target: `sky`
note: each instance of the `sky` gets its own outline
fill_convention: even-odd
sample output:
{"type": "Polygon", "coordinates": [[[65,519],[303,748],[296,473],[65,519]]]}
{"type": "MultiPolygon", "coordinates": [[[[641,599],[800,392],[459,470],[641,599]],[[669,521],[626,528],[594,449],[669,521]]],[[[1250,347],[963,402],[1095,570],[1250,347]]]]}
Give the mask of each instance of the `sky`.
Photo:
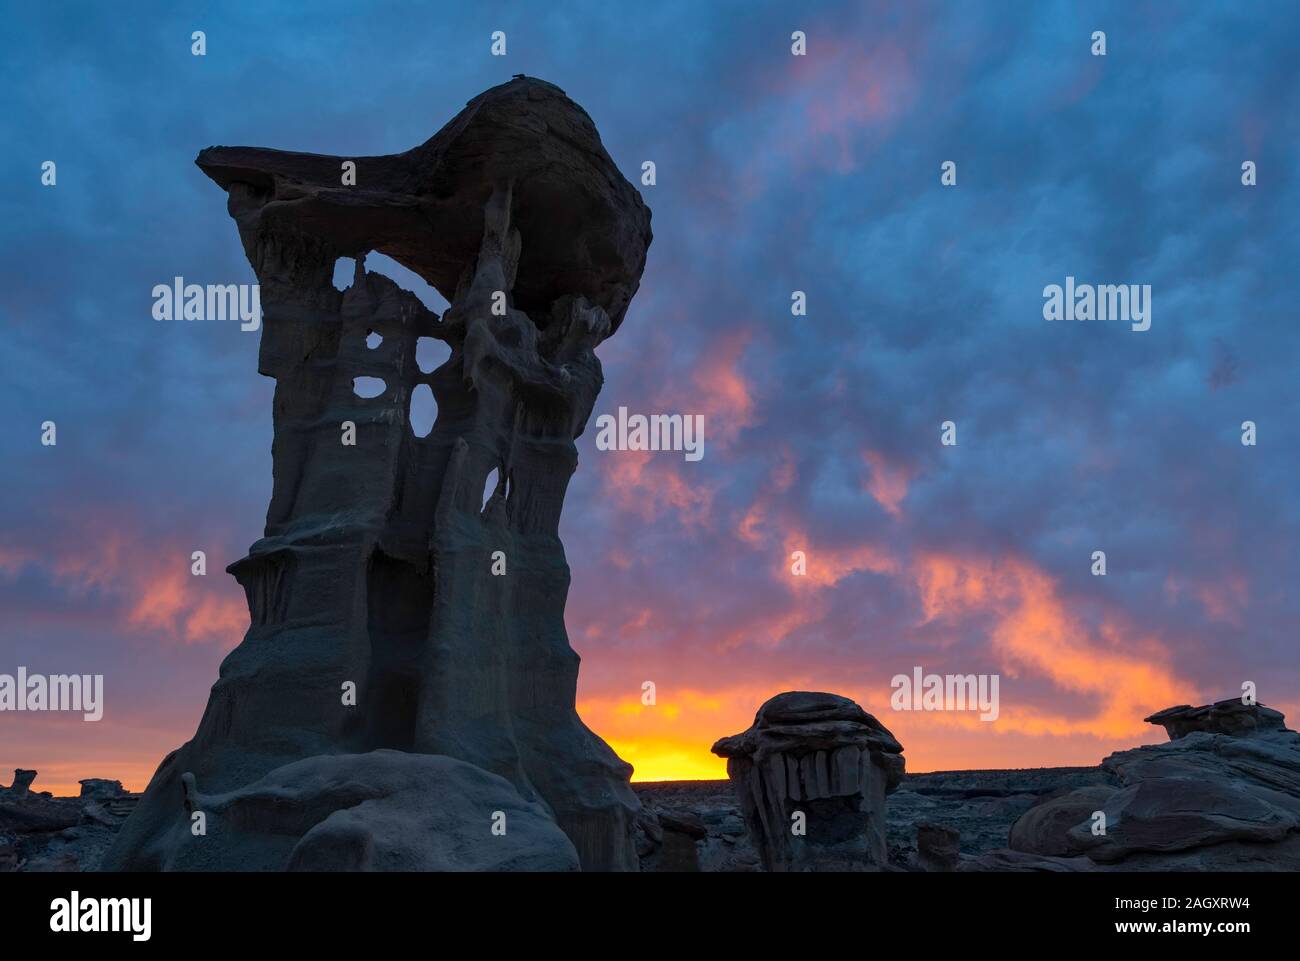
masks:
{"type": "MultiPolygon", "coordinates": [[[[783,690],[829,690],[855,699],[903,742],[909,771],[1095,764],[1109,752],[1165,738],[1142,717],[1167,706],[1238,696],[1249,681],[1261,700],[1300,720],[1298,318],[1300,85],[1300,9],[1289,3],[614,3],[0,3],[0,237],[0,481],[0,672],[104,674],[105,716],[0,712],[0,782],[17,766],[38,769],[36,788],[75,793],[78,778],[110,776],[139,791],[164,755],[192,736],[220,663],[249,625],[242,589],[222,570],[260,536],[271,487],[271,381],[256,374],[257,336],[232,323],[155,322],[150,291],[178,275],[210,283],[253,283],[222,193],[192,163],[209,144],[245,144],[344,155],[397,153],[426,140],[476,94],[521,72],[556,83],[589,112],[612,158],[633,184],[651,159],[657,182],[641,188],[655,231],[640,289],[618,333],[599,348],[607,383],[594,411],[703,414],[705,453],[601,451],[586,431],[560,529],[572,571],[566,626],[581,660],[578,711],[646,780],[725,776],[709,745],[748,726],[761,702],[783,690]],[[1151,325],[1044,319],[1044,287],[1081,283],[1151,285],[1151,325]],[[891,678],[923,673],[999,676],[998,720],[967,711],[893,710],[891,678]],[[190,575],[192,551],[208,554],[208,576],[190,575]],[[506,32],[506,57],[490,55],[495,30],[506,32]],[[205,31],[206,55],[191,55],[192,31],[205,31]],[[43,422],[57,424],[57,445],[41,444],[43,422]],[[56,185],[41,184],[44,161],[56,161],[56,185]],[[807,314],[792,314],[792,292],[805,292],[807,314]]],[[[375,255],[367,261],[442,311],[446,303],[417,277],[375,255]]]]}

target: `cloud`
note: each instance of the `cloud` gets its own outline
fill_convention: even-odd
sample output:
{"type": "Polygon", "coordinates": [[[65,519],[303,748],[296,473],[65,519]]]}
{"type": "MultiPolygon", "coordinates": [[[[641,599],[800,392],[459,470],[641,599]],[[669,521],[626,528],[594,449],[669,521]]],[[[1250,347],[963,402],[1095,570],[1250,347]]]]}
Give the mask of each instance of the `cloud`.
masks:
{"type": "MultiPolygon", "coordinates": [[[[558,82],[591,113],[613,158],[631,175],[655,158],[660,183],[644,190],[656,233],[641,288],[618,335],[599,349],[607,381],[597,409],[705,414],[705,460],[648,452],[600,452],[585,434],[561,529],[573,575],[566,621],[582,660],[583,715],[648,777],[717,774],[711,741],[744,728],[765,698],[794,686],[834,690],[859,699],[903,739],[912,768],[1081,764],[1151,737],[1142,714],[1181,701],[1232,694],[1248,678],[1286,697],[1300,682],[1295,650],[1300,404],[1300,327],[1285,265],[1300,260],[1300,185],[1288,149],[1300,136],[1292,36],[1300,14],[1225,5],[1162,13],[1125,3],[1103,7],[1112,53],[1103,62],[1087,53],[1092,26],[1062,7],[814,2],[802,16],[809,56],[790,57],[788,12],[668,3],[643,12],[636,31],[593,1],[544,17],[520,7],[517,69],[558,82]],[[888,711],[888,678],[917,664],[938,672],[1005,672],[1000,721],[888,711]],[[1153,284],[1152,331],[1041,320],[1041,289],[1069,276],[1153,284]],[[640,709],[640,683],[657,679],[662,711],[640,709]],[[1092,578],[1085,559],[1105,548],[1111,572],[1092,578]],[[1240,161],[1258,161],[1259,187],[1240,186],[1240,161]],[[957,421],[959,446],[939,447],[938,424],[957,421]],[[958,162],[958,187],[939,186],[939,163],[958,162]],[[808,293],[808,316],[790,315],[790,291],[808,293]],[[1244,419],[1259,423],[1257,447],[1239,444],[1244,419]],[[808,553],[807,577],[790,574],[792,550],[808,553]]],[[[0,436],[7,486],[0,512],[0,614],[9,626],[0,656],[102,663],[126,699],[167,691],[145,724],[107,717],[88,763],[147,769],[192,730],[222,655],[247,627],[241,589],[216,568],[258,536],[270,489],[271,381],[256,376],[257,340],[230,329],[153,322],[147,291],[174,276],[246,280],[251,274],[221,195],[191,164],[196,151],[216,141],[368,155],[406,149],[504,74],[465,37],[486,36],[477,10],[441,14],[431,34],[411,7],[361,12],[341,1],[316,18],[288,9],[210,13],[208,60],[189,58],[184,11],[160,10],[149,21],[163,60],[130,59],[138,21],[89,8],[70,18],[19,10],[0,42],[15,129],[59,161],[60,186],[41,189],[29,150],[9,151],[0,228],[19,255],[0,265],[9,429],[0,436]],[[189,553],[203,548],[215,568],[203,579],[189,575],[189,553]],[[36,425],[57,419],[59,447],[41,448],[36,425]],[[115,190],[87,173],[113,168],[115,190]]],[[[0,731],[0,754],[30,758],[28,743],[75,771],[76,742],[14,726],[0,731]]]]}

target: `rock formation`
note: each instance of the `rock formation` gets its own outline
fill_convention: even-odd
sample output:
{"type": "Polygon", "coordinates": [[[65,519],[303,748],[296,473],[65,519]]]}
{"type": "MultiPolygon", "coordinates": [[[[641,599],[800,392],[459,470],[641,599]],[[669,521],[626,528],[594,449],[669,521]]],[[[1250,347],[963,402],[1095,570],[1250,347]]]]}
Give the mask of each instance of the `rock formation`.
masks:
{"type": "Polygon", "coordinates": [[[21,798],[27,796],[29,790],[37,775],[37,771],[30,769],[15,769],[13,782],[9,788],[3,789],[11,798],[21,798]]]}
{"type": "Polygon", "coordinates": [[[697,871],[711,873],[750,873],[762,870],[759,855],[752,843],[734,791],[728,780],[674,782],[660,781],[639,783],[634,786],[643,806],[639,819],[638,851],[642,872],[697,871]]]}
{"type": "Polygon", "coordinates": [[[128,792],[124,788],[121,781],[97,778],[88,778],[79,780],[81,798],[108,801],[128,796],[128,792]]]}
{"type": "Polygon", "coordinates": [[[885,821],[886,795],[897,787],[905,770],[901,745],[883,725],[848,698],[821,692],[788,692],[769,699],[758,711],[753,726],[743,733],[718,740],[712,752],[728,759],[728,772],[749,829],[767,871],[827,871],[880,869],[886,866],[885,821]]]}
{"type": "Polygon", "coordinates": [[[134,807],[136,796],[121,790],[120,782],[94,778],[83,780],[80,797],[56,797],[51,793],[29,789],[38,774],[35,770],[17,769],[12,787],[0,787],[0,873],[11,871],[79,871],[96,869],[117,832],[134,807]]]}
{"type": "Polygon", "coordinates": [[[1026,812],[1012,828],[1008,844],[1017,852],[1049,858],[1080,859],[1090,869],[1145,870],[1300,870],[1300,735],[1284,728],[1282,714],[1261,705],[1224,701],[1201,707],[1180,706],[1162,711],[1146,719],[1167,728],[1171,741],[1111,754],[1101,763],[1114,785],[1082,788],[1047,799],[1026,812]]]}
{"type": "MultiPolygon", "coordinates": [[[[390,821],[410,817],[410,830],[488,835],[494,809],[556,820],[586,870],[634,870],[636,798],[628,786],[631,768],[581,723],[574,708],[578,658],[569,645],[562,616],[570,577],[557,526],[577,447],[603,378],[594,348],[618,327],[639,282],[651,236],[649,211],[607,154],[589,117],[558,88],[522,77],[481,94],[427,143],[399,155],[348,158],[239,147],[204,149],[196,164],[229,194],[228,207],[261,287],[263,322],[259,371],[275,379],[273,489],[264,536],[230,570],[246,591],[252,624],[242,644],[226,658],[195,737],[165,759],[104,865],[112,869],[279,869],[312,861],[297,845],[338,824],[356,864],[383,867],[390,821]],[[452,305],[441,319],[395,283],[363,266],[367,251],[384,253],[428,280],[452,305]],[[295,821],[287,841],[243,799],[290,785],[296,803],[320,821],[295,821]],[[445,820],[417,814],[404,799],[421,790],[445,800],[470,781],[478,786],[445,820]],[[430,435],[416,438],[407,421],[412,391],[427,383],[439,410],[430,435]],[[430,374],[418,369],[415,349],[421,336],[444,341],[451,357],[430,374]],[[386,801],[358,801],[333,781],[364,785],[381,770],[386,801]],[[355,258],[354,282],[341,294],[331,283],[337,259],[355,258]],[[190,808],[212,798],[205,837],[192,834],[190,808]],[[382,378],[382,394],[363,400],[353,391],[357,377],[382,378]],[[427,756],[443,756],[483,770],[477,774],[427,756]]],[[[551,836],[541,861],[483,852],[457,860],[429,853],[418,865],[560,866],[563,856],[551,836]]]]}
{"type": "Polygon", "coordinates": [[[1247,735],[1261,732],[1286,730],[1284,714],[1258,703],[1246,704],[1238,697],[1199,707],[1181,705],[1165,709],[1144,719],[1148,723],[1164,726],[1171,741],[1196,731],[1232,735],[1247,735]]]}
{"type": "Polygon", "coordinates": [[[205,796],[197,791],[192,775],[183,776],[187,810],[217,815],[236,830],[281,847],[288,870],[312,871],[373,870],[432,871],[579,870],[575,847],[541,804],[524,802],[511,783],[478,767],[441,755],[420,755],[381,749],[362,755],[321,755],[279,767],[258,781],[225,795],[205,796]]]}
{"type": "Polygon", "coordinates": [[[953,828],[928,822],[919,822],[916,826],[917,865],[922,870],[929,872],[948,872],[956,870],[960,860],[960,833],[953,828]]]}
{"type": "Polygon", "coordinates": [[[694,812],[682,809],[644,806],[639,819],[637,849],[642,871],[676,873],[701,871],[700,856],[701,842],[706,842],[709,832],[702,818],[694,812]]]}

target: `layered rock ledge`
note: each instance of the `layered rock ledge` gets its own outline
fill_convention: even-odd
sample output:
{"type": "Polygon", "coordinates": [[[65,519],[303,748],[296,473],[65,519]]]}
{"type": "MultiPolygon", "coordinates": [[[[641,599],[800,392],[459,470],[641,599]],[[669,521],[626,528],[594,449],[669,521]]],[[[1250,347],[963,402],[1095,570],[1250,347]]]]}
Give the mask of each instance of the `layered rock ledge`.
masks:
{"type": "MultiPolygon", "coordinates": [[[[1162,871],[1167,870],[1300,870],[1300,735],[1285,728],[1283,715],[1262,705],[1235,700],[1198,707],[1182,705],[1153,714],[1145,720],[1166,727],[1171,741],[1115,753],[1102,760],[1101,768],[1112,784],[1087,787],[1049,798],[1027,811],[1010,830],[1009,847],[1026,858],[1040,857],[1045,868],[1066,860],[1072,870],[1162,871]]],[[[994,864],[971,864],[972,869],[988,869],[994,864]]]]}

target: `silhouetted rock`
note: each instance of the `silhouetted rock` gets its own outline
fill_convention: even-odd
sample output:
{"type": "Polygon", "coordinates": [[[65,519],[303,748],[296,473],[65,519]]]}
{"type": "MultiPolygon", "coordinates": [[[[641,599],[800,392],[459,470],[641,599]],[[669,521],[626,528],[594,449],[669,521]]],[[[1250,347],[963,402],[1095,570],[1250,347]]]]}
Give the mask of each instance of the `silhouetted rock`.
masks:
{"type": "MultiPolygon", "coordinates": [[[[608,315],[612,332],[617,329],[639,284],[651,238],[649,210],[606,152],[591,118],[556,85],[524,76],[481,93],[426,143],[400,154],[380,156],[331,156],[252,147],[212,147],[201,151],[196,162],[205,173],[231,194],[231,213],[262,234],[327,244],[333,257],[382,252],[417,273],[453,303],[481,248],[484,207],[497,186],[514,183],[513,228],[519,232],[518,273],[510,292],[512,306],[531,315],[541,330],[550,324],[553,304],[567,297],[582,297],[608,315]],[[346,159],[356,163],[356,186],[343,186],[340,167],[346,159]]],[[[291,279],[272,273],[263,284],[291,279]]]]}
{"type": "Polygon", "coordinates": [[[97,778],[81,779],[79,783],[81,787],[80,797],[84,799],[105,800],[110,800],[129,796],[120,781],[97,778]]]}
{"type": "Polygon", "coordinates": [[[1163,870],[1300,869],[1300,735],[1284,728],[1277,711],[1239,710],[1220,703],[1198,708],[1181,706],[1154,714],[1149,720],[1168,726],[1172,741],[1113,754],[1102,761],[1102,770],[1112,778],[1116,786],[1084,788],[1047,800],[1027,812],[1010,831],[1010,845],[1023,853],[1043,856],[1084,854],[1098,869],[1163,870]]]}
{"type": "Polygon", "coordinates": [[[899,784],[904,768],[901,745],[877,720],[848,698],[822,692],[788,692],[770,699],[758,711],[753,726],[741,734],[720,739],[711,750],[728,760],[728,771],[747,824],[765,866],[770,871],[867,870],[885,867],[885,796],[899,784]]]}
{"type": "Polygon", "coordinates": [[[1286,731],[1284,715],[1259,703],[1244,704],[1240,698],[1223,700],[1210,705],[1196,707],[1182,705],[1166,709],[1143,719],[1148,723],[1164,726],[1170,739],[1175,740],[1195,731],[1232,735],[1243,735],[1268,731],[1286,731]]]}
{"type": "Polygon", "coordinates": [[[28,793],[31,785],[37,776],[37,771],[30,769],[15,769],[13,782],[9,788],[0,788],[0,790],[15,798],[25,797],[28,793]]]}
{"type": "MultiPolygon", "coordinates": [[[[228,569],[246,590],[252,624],[243,643],[226,658],[195,737],[165,759],[104,865],[111,869],[276,868],[282,839],[212,827],[204,839],[191,836],[180,785],[190,776],[204,796],[230,796],[296,761],[322,756],[400,750],[420,783],[453,768],[428,769],[426,755],[445,755],[505,778],[525,803],[541,805],[571,839],[585,869],[636,870],[633,830],[638,803],[628,784],[631,768],[581,722],[574,710],[578,659],[568,642],[563,615],[570,574],[557,531],[565,492],[577,462],[576,445],[604,379],[593,349],[617,327],[638,284],[650,240],[649,211],[609,158],[588,116],[555,86],[525,77],[484,92],[426,144],[398,156],[345,158],[242,147],[209,148],[197,165],[229,193],[228,208],[260,283],[263,321],[259,371],[275,379],[273,488],[264,537],[228,569]],[[407,291],[363,265],[372,249],[394,257],[440,290],[452,304],[441,319],[407,291]],[[431,434],[416,438],[408,422],[409,401],[417,385],[430,385],[439,409],[431,434]],[[451,357],[430,374],[419,370],[415,349],[421,336],[445,342],[451,357]],[[353,285],[341,294],[330,282],[340,257],[356,258],[353,285]],[[382,378],[383,393],[365,400],[353,391],[355,377],[382,378]],[[343,163],[356,164],[356,186],[343,186],[343,163]]],[[[386,806],[384,821],[406,815],[386,806]]]]}

